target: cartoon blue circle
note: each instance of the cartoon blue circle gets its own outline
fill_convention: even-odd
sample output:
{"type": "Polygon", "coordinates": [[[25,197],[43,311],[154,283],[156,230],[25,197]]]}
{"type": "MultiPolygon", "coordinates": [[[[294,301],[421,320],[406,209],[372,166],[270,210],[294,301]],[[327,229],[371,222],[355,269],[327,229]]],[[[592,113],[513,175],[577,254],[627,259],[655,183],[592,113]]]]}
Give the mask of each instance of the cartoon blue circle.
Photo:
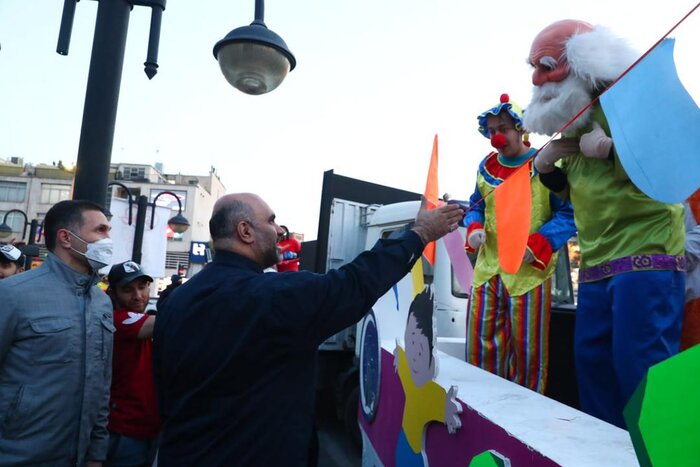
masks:
{"type": "Polygon", "coordinates": [[[379,402],[379,396],[381,373],[381,348],[375,316],[372,309],[364,319],[362,327],[360,346],[360,391],[362,411],[367,421],[371,423],[374,418],[379,402]]]}

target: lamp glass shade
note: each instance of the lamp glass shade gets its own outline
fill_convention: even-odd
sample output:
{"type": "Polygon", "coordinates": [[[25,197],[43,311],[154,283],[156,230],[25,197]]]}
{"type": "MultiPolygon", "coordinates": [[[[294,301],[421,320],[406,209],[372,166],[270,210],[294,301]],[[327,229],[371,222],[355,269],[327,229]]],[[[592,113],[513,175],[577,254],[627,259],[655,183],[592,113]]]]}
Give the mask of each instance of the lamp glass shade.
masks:
{"type": "Polygon", "coordinates": [[[0,238],[6,238],[12,235],[13,231],[11,227],[6,223],[2,223],[1,225],[0,223],[0,238]]]}
{"type": "Polygon", "coordinates": [[[217,58],[223,74],[228,82],[237,89],[247,94],[256,95],[264,94],[273,90],[279,86],[290,70],[290,61],[284,54],[274,47],[250,41],[236,41],[223,44],[218,51],[217,58]]]}
{"type": "Polygon", "coordinates": [[[181,214],[177,214],[177,215],[173,217],[168,221],[168,225],[174,232],[179,234],[183,233],[188,230],[190,224],[188,220],[181,214]]]}

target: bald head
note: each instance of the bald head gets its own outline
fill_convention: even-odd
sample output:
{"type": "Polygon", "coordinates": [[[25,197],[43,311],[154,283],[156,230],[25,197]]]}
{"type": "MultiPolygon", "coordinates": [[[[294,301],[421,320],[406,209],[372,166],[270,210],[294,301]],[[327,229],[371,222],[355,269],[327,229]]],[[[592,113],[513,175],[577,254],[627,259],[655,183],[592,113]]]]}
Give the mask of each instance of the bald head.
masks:
{"type": "Polygon", "coordinates": [[[593,26],[587,22],[567,19],[555,22],[544,29],[535,37],[530,50],[529,61],[533,68],[532,82],[536,86],[541,86],[548,82],[562,82],[569,74],[569,65],[566,58],[566,42],[575,35],[593,31],[593,26]]]}
{"type": "Polygon", "coordinates": [[[257,195],[250,193],[237,193],[223,196],[215,203],[209,225],[215,250],[227,250],[247,257],[266,267],[274,265],[277,261],[277,242],[284,231],[275,223],[275,214],[263,199],[257,195]]]}
{"type": "Polygon", "coordinates": [[[213,241],[216,242],[220,240],[231,239],[235,233],[235,228],[241,221],[252,222],[254,217],[254,211],[252,205],[253,201],[263,201],[256,195],[248,193],[239,193],[226,195],[217,200],[214,206],[212,216],[209,223],[210,233],[213,241]]]}

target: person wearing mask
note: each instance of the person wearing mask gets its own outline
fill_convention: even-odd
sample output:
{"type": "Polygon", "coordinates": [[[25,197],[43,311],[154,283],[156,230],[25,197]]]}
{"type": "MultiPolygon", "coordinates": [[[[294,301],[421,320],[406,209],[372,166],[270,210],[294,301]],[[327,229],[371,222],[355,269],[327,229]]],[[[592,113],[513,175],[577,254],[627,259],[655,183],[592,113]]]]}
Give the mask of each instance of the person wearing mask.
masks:
{"type": "Polygon", "coordinates": [[[574,343],[577,384],[582,411],[625,429],[623,410],[652,366],[679,353],[685,289],[686,258],[684,252],[685,234],[682,204],[666,204],[648,197],[633,184],[620,160],[604,109],[596,99],[603,90],[633,64],[639,55],[625,41],[606,28],[570,19],[555,22],[544,28],[533,40],[529,56],[532,67],[533,97],[523,117],[527,131],[550,136],[563,130],[562,136],[542,147],[533,162],[544,185],[572,203],[581,255],[574,343]]]}
{"type": "Polygon", "coordinates": [[[2,313],[0,326],[0,464],[11,465],[55,466],[61,465],[98,466],[106,459],[108,437],[107,422],[111,375],[112,340],[115,328],[112,322],[112,307],[108,296],[95,285],[99,278],[96,271],[110,263],[112,254],[109,223],[101,207],[91,202],[71,200],[57,203],[47,213],[45,219],[45,242],[49,252],[45,262],[39,267],[1,281],[2,313]]]}

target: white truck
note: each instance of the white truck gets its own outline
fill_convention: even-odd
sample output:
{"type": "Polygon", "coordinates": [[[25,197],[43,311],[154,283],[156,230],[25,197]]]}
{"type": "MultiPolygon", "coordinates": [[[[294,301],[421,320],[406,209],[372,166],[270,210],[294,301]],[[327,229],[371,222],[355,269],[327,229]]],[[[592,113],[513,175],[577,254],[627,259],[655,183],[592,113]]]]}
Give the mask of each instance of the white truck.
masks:
{"type": "MultiPolygon", "coordinates": [[[[573,356],[573,333],[575,314],[575,298],[567,251],[560,254],[553,282],[550,334],[550,360],[548,389],[545,397],[478,369],[465,362],[465,335],[468,292],[459,286],[443,244],[439,240],[434,267],[424,260],[424,281],[433,288],[436,344],[440,372],[435,381],[447,389],[454,385],[459,386],[459,401],[470,415],[478,414],[469,427],[463,426],[456,437],[443,436],[439,431],[432,435],[423,455],[427,462],[427,450],[432,450],[440,465],[450,465],[454,456],[454,465],[463,465],[482,451],[490,450],[517,465],[568,465],[636,465],[633,447],[626,432],[578,411],[573,356]],[[471,430],[496,432],[478,445],[460,438],[469,435],[471,430]],[[565,431],[567,440],[558,444],[551,442],[565,431]]],[[[411,279],[409,275],[377,302],[368,318],[330,338],[319,347],[318,394],[332,394],[340,418],[355,441],[363,442],[363,465],[392,465],[396,438],[397,402],[403,395],[395,390],[397,378],[392,365],[395,342],[403,337],[409,300],[399,298],[411,279]]],[[[328,170],[325,174],[317,241],[303,244],[301,268],[322,272],[342,266],[378,240],[410,226],[418,209],[420,195],[337,175],[328,170]]]]}

